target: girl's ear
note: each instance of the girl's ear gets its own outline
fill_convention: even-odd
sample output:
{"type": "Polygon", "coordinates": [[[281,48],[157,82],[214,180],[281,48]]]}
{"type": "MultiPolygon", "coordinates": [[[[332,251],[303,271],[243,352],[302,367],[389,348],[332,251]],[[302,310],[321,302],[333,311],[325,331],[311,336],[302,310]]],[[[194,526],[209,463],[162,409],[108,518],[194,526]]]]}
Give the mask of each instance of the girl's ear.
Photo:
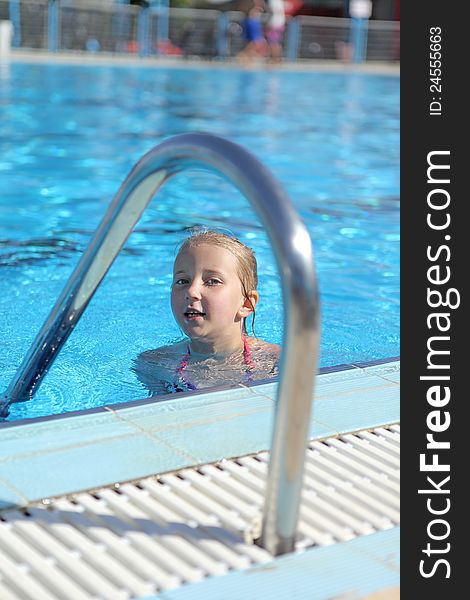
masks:
{"type": "Polygon", "coordinates": [[[244,319],[254,312],[259,299],[259,293],[255,290],[251,290],[253,291],[248,292],[247,296],[244,298],[243,303],[239,310],[239,316],[244,319]]]}

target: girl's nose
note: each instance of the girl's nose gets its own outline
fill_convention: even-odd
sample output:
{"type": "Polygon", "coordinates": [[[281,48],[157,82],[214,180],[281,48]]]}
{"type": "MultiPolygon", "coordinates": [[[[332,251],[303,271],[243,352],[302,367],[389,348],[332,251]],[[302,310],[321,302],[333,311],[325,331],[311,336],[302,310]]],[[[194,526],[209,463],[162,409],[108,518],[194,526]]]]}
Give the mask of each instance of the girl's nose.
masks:
{"type": "Polygon", "coordinates": [[[187,294],[186,294],[188,299],[200,299],[201,297],[200,286],[196,283],[198,282],[193,282],[187,289],[187,294]]]}

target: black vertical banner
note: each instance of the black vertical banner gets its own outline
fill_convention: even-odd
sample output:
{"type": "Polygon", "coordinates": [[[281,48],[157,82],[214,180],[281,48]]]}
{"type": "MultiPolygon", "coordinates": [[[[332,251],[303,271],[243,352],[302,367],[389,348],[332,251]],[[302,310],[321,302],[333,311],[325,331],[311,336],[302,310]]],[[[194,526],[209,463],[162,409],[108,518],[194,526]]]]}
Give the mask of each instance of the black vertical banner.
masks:
{"type": "Polygon", "coordinates": [[[465,165],[470,128],[462,103],[469,105],[467,77],[467,3],[427,1],[402,3],[401,22],[401,225],[402,236],[401,259],[401,358],[402,456],[401,587],[403,599],[467,598],[466,575],[470,573],[465,543],[470,534],[470,506],[467,489],[470,432],[466,409],[470,396],[463,374],[470,373],[470,354],[467,340],[470,330],[466,316],[467,299],[470,253],[470,218],[466,209],[470,202],[463,180],[470,175],[470,165],[465,165]]]}

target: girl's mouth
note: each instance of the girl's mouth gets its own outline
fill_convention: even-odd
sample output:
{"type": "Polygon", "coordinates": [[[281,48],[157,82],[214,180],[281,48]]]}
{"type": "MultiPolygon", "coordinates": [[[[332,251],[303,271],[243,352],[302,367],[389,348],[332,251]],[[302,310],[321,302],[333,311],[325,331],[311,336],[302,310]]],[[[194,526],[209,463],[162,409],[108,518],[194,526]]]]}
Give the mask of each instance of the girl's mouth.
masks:
{"type": "Polygon", "coordinates": [[[184,312],[184,315],[187,320],[188,319],[203,318],[206,314],[206,313],[200,311],[194,310],[188,310],[184,312]]]}

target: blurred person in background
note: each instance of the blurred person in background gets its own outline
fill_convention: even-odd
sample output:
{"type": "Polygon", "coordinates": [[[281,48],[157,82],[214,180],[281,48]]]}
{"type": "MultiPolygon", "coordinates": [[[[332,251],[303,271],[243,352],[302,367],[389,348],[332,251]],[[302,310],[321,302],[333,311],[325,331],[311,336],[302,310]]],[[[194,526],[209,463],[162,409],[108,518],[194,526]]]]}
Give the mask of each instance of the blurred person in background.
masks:
{"type": "Polygon", "coordinates": [[[266,28],[266,36],[268,44],[270,59],[271,62],[278,63],[282,61],[283,48],[282,43],[286,21],[284,4],[284,0],[268,0],[268,5],[269,15],[266,28]]]}
{"type": "Polygon", "coordinates": [[[243,50],[238,54],[237,58],[242,62],[246,63],[257,57],[265,56],[266,52],[266,41],[264,37],[261,21],[261,16],[265,9],[265,5],[264,0],[254,0],[243,22],[243,33],[246,44],[243,50]]]}

